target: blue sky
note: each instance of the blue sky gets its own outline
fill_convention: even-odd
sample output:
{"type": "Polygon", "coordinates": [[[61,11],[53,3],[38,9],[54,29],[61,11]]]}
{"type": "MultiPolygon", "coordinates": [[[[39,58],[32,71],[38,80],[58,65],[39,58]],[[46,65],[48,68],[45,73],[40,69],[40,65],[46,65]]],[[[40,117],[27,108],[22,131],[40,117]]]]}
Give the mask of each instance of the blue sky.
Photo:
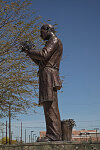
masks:
{"type": "MultiPolygon", "coordinates": [[[[33,6],[38,13],[39,14],[45,18],[51,18],[52,22],[54,22],[55,21],[58,25],[58,29],[59,37],[62,41],[64,49],[63,56],[63,60],[62,60],[60,69],[61,75],[64,75],[63,89],[63,93],[59,93],[59,107],[61,115],[61,119],[72,118],[76,120],[76,124],[79,124],[78,120],[79,121],[95,121],[95,122],[94,126],[100,126],[100,121],[99,123],[95,120],[100,120],[100,79],[100,43],[100,1],[98,0],[83,0],[85,1],[79,0],[49,0],[51,1],[44,0],[42,1],[38,0],[33,2],[33,6]]],[[[85,128],[89,126],[90,126],[90,124],[86,125],[84,123],[83,127],[85,128]]]]}
{"type": "MultiPolygon", "coordinates": [[[[61,76],[64,76],[63,89],[62,87],[63,93],[60,91],[58,95],[59,99],[59,107],[62,120],[71,118],[75,120],[77,125],[74,129],[92,129],[96,128],[96,127],[100,129],[100,1],[98,0],[42,0],[32,0],[32,8],[36,11],[37,15],[41,15],[45,19],[50,18],[53,25],[55,21],[58,25],[58,37],[62,40],[63,46],[63,58],[61,62],[60,70],[61,76]]],[[[20,118],[23,122],[24,129],[26,125],[27,126],[42,127],[44,128],[34,128],[33,130],[31,127],[29,132],[32,130],[38,135],[40,130],[45,130],[44,116],[42,108],[37,108],[38,114],[34,114],[30,116],[21,116],[20,118]]],[[[16,132],[19,125],[20,127],[20,122],[13,120],[12,123],[16,124],[16,132]]]]}

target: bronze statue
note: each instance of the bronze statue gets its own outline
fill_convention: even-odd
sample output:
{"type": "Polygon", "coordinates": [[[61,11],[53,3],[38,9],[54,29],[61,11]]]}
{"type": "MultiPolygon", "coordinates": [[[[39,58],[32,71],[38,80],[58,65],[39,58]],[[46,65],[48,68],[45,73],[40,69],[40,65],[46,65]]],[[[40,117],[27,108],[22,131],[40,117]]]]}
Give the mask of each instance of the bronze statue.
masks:
{"type": "Polygon", "coordinates": [[[55,31],[53,26],[49,24],[45,24],[41,27],[40,34],[41,38],[46,41],[45,47],[40,51],[39,51],[32,49],[24,49],[23,47],[22,51],[26,52],[26,53],[39,67],[39,104],[42,105],[43,105],[46,123],[46,137],[43,138],[37,141],[57,141],[62,140],[61,124],[59,111],[58,104],[57,91],[61,89],[62,86],[61,81],[59,75],[59,68],[60,62],[62,55],[63,49],[62,42],[57,37],[55,34],[55,31]]]}

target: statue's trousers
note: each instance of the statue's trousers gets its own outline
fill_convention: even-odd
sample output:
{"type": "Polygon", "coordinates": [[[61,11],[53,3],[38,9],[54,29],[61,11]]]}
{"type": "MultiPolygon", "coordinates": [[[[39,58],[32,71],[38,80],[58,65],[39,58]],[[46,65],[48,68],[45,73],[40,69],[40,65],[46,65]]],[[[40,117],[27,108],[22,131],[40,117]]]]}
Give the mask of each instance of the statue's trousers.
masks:
{"type": "Polygon", "coordinates": [[[52,140],[62,140],[61,124],[61,123],[59,111],[58,104],[57,92],[56,90],[52,92],[54,92],[54,100],[52,101],[47,101],[43,103],[44,112],[45,116],[46,126],[46,136],[50,138],[52,140]]]}

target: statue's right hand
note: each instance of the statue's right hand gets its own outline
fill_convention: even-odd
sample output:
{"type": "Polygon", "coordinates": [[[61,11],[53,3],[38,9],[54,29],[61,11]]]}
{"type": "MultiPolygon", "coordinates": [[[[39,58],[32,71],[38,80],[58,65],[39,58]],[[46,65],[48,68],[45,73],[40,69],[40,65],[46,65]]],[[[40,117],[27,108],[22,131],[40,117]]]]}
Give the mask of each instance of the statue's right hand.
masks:
{"type": "Polygon", "coordinates": [[[24,41],[20,43],[21,52],[29,53],[28,52],[29,50],[33,48],[32,47],[36,46],[29,41],[24,41]]]}

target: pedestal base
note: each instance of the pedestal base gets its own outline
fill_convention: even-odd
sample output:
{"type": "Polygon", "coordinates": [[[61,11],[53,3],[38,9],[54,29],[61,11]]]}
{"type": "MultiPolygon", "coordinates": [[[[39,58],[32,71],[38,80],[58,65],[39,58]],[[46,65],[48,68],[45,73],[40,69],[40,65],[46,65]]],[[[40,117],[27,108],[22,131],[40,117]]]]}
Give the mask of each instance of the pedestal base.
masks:
{"type": "Polygon", "coordinates": [[[37,143],[37,142],[32,144],[28,144],[16,145],[0,145],[0,150],[100,150],[100,142],[96,143],[85,143],[81,142],[83,143],[74,142],[58,141],[54,142],[41,142],[37,143]]]}

